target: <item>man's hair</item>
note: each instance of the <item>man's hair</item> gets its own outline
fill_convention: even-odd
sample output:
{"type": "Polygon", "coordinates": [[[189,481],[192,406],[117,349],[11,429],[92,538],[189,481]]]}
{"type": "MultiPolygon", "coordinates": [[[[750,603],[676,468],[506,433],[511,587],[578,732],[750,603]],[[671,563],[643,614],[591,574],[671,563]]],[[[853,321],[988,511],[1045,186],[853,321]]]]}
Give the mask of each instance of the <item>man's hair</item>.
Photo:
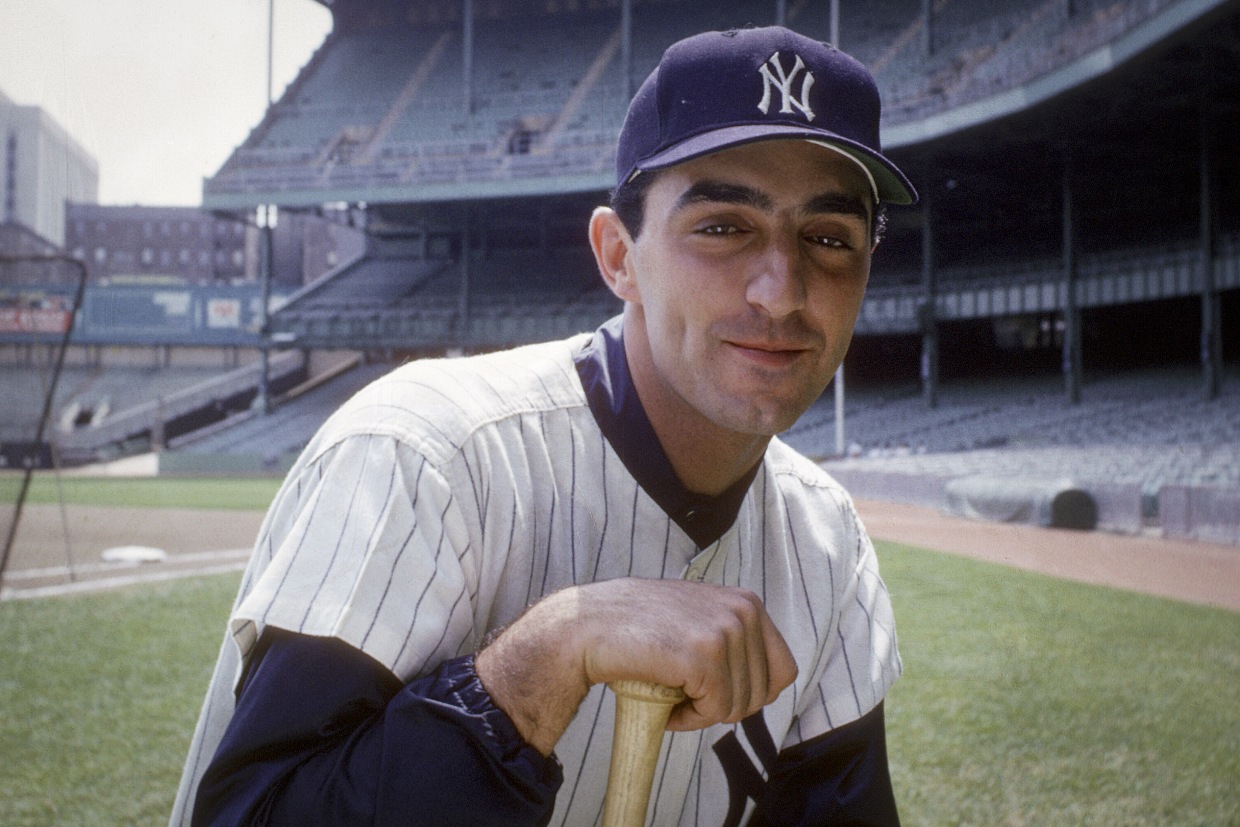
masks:
{"type": "MultiPolygon", "coordinates": [[[[660,170],[642,172],[611,192],[610,206],[625,227],[632,239],[637,239],[643,227],[645,199],[647,192],[660,175],[660,170]]],[[[871,244],[877,244],[882,238],[887,226],[887,211],[885,203],[879,202],[874,213],[871,228],[871,244]]]]}
{"type": "Polygon", "coordinates": [[[646,194],[655,181],[660,177],[661,171],[655,170],[640,173],[612,191],[610,205],[632,238],[636,240],[643,227],[644,221],[644,210],[646,194]]]}

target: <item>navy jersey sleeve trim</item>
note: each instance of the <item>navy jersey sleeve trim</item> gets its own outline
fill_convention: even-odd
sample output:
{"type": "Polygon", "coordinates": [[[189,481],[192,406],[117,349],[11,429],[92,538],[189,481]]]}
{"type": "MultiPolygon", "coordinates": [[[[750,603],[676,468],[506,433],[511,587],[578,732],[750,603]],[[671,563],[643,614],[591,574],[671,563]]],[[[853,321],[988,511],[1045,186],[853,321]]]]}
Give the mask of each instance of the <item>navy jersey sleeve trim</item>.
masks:
{"type": "Polygon", "coordinates": [[[757,799],[757,809],[749,823],[751,827],[808,827],[812,825],[854,825],[858,827],[899,827],[899,818],[889,773],[883,708],[882,704],[856,721],[780,752],[757,799]]]}
{"type": "Polygon", "coordinates": [[[431,673],[404,686],[380,664],[342,641],[267,629],[245,678],[235,714],[198,789],[194,825],[355,825],[480,823],[522,825],[546,824],[563,777],[560,765],[524,742],[507,716],[495,705],[474,671],[472,655],[447,661],[431,673]]]}

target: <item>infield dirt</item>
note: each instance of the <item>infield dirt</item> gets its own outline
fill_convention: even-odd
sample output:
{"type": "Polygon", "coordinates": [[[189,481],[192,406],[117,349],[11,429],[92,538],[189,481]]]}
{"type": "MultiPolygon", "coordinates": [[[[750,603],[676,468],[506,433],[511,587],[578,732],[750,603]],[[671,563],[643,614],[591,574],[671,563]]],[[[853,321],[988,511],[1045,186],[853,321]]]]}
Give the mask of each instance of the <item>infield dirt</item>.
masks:
{"type": "MultiPolygon", "coordinates": [[[[1240,547],[1161,538],[1051,529],[968,520],[927,508],[872,500],[857,500],[858,509],[873,538],[978,558],[1059,577],[1240,611],[1240,547]]],[[[48,569],[49,576],[23,579],[22,585],[43,585],[63,577],[50,571],[70,567],[90,567],[88,576],[107,574],[107,568],[97,566],[104,550],[125,546],[143,546],[167,551],[169,563],[147,564],[146,569],[178,565],[177,557],[185,557],[186,567],[206,553],[245,550],[251,547],[263,518],[263,512],[180,508],[157,509],[71,505],[28,505],[24,512],[7,570],[13,574],[48,569]]],[[[10,578],[6,586],[21,587],[10,578]]]]}

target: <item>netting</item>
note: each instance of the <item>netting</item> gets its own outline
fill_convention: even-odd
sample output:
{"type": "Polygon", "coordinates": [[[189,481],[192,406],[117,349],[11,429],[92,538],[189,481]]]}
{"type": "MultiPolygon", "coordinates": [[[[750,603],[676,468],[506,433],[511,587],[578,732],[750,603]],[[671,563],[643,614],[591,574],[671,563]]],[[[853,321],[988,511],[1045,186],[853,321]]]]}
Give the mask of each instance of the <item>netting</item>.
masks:
{"type": "Polygon", "coordinates": [[[55,448],[49,437],[57,387],[76,312],[80,305],[86,278],[86,267],[78,260],[56,254],[50,255],[0,255],[0,337],[12,355],[0,368],[4,375],[0,391],[0,542],[0,578],[5,569],[34,471],[55,466],[55,448]]]}

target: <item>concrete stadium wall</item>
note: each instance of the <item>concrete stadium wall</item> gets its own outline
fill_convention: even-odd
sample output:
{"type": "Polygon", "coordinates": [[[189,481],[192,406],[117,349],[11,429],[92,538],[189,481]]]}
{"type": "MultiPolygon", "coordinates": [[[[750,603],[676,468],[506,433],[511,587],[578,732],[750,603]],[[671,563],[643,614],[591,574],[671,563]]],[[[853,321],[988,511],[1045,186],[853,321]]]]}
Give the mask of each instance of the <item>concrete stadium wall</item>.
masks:
{"type": "MultiPolygon", "coordinates": [[[[209,286],[172,284],[168,285],[131,285],[87,286],[70,341],[79,345],[258,346],[260,342],[262,291],[258,284],[209,286]]],[[[0,289],[0,300],[8,302],[9,316],[0,317],[0,343],[24,344],[58,339],[67,324],[67,311],[60,312],[52,323],[34,327],[24,321],[34,314],[49,312],[44,308],[71,306],[71,292],[59,287],[7,285],[0,289]]],[[[273,311],[287,300],[286,292],[273,293],[268,302],[273,311]]]]}
{"type": "Polygon", "coordinates": [[[1083,486],[1093,497],[1097,506],[1099,529],[1116,533],[1137,534],[1144,530],[1144,520],[1142,510],[1142,487],[1137,483],[1104,485],[1091,483],[1083,486]]]}
{"type": "MultiPolygon", "coordinates": [[[[1240,545],[1240,491],[1232,489],[1179,486],[1166,486],[1159,492],[1159,523],[1166,536],[1240,545]]],[[[946,511],[949,485],[954,477],[856,469],[830,469],[830,474],[856,498],[901,502],[946,511]]],[[[1142,510],[1142,487],[1134,483],[1097,484],[1089,483],[1079,486],[1093,498],[1097,511],[1096,529],[1121,534],[1140,534],[1147,526],[1142,510]]]]}
{"type": "Polygon", "coordinates": [[[1240,544],[1240,490],[1228,488],[1199,486],[1167,485],[1160,490],[1158,499],[1160,522],[1166,536],[1229,544],[1240,544]]]}
{"type": "Polygon", "coordinates": [[[946,485],[950,478],[930,475],[920,475],[881,471],[870,471],[858,469],[830,469],[829,473],[857,499],[873,499],[907,503],[932,508],[941,508],[945,500],[946,485]]]}

